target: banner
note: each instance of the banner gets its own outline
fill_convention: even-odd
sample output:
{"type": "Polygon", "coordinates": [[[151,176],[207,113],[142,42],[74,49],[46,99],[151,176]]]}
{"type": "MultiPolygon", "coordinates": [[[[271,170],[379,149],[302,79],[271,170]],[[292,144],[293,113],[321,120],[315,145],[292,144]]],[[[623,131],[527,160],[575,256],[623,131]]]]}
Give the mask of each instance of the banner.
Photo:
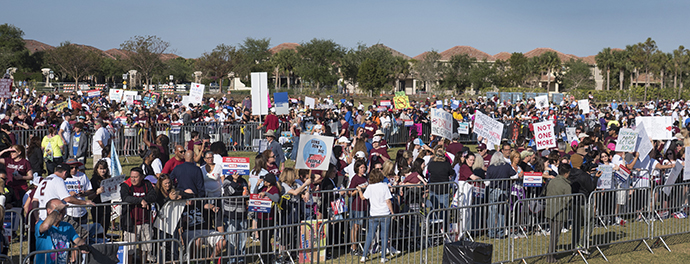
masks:
{"type": "Polygon", "coordinates": [[[268,89],[267,72],[252,72],[251,75],[252,114],[253,115],[267,115],[269,109],[267,99],[269,95],[268,89]]]}
{"type": "Polygon", "coordinates": [[[125,176],[115,176],[117,177],[112,177],[101,181],[101,185],[104,189],[104,192],[100,194],[101,199],[103,202],[114,201],[120,201],[121,197],[120,196],[120,186],[125,180],[125,176]]]}
{"type": "Polygon", "coordinates": [[[541,110],[542,109],[549,106],[548,99],[548,95],[540,95],[542,96],[537,96],[534,98],[536,107],[541,110]]]}
{"type": "Polygon", "coordinates": [[[669,116],[639,116],[634,120],[637,126],[643,125],[646,131],[646,134],[653,140],[668,140],[674,138],[672,133],[673,123],[673,117],[669,116]]]}
{"type": "Polygon", "coordinates": [[[271,209],[272,201],[267,197],[259,198],[259,194],[250,194],[249,204],[248,209],[249,212],[268,213],[272,212],[271,211],[271,209]]]}
{"type": "Polygon", "coordinates": [[[138,95],[138,92],[136,91],[124,91],[123,99],[126,103],[128,105],[133,105],[137,95],[138,95]]]}
{"type": "Polygon", "coordinates": [[[590,107],[588,98],[583,100],[578,100],[578,105],[580,111],[581,109],[583,114],[588,114],[590,111],[590,107]]]}
{"type": "Polygon", "coordinates": [[[437,100],[436,103],[436,108],[440,109],[443,108],[443,101],[441,100],[437,100]]]}
{"type": "Polygon", "coordinates": [[[397,96],[393,98],[394,106],[397,109],[405,109],[410,108],[409,98],[407,95],[403,95],[401,96],[397,96]]]}
{"type": "Polygon", "coordinates": [[[488,143],[495,145],[500,145],[502,137],[503,129],[504,124],[495,120],[488,116],[478,111],[477,111],[475,115],[474,126],[473,132],[479,136],[483,137],[487,139],[488,143]]]}
{"type": "Polygon", "coordinates": [[[460,101],[458,100],[452,100],[451,103],[451,109],[454,110],[458,108],[460,104],[460,101]]]}
{"type": "Polygon", "coordinates": [[[194,105],[201,104],[205,90],[205,85],[203,84],[195,83],[191,83],[190,91],[189,94],[190,102],[194,105]]]}
{"type": "Polygon", "coordinates": [[[647,157],[650,152],[653,148],[653,145],[647,134],[645,129],[644,124],[638,124],[635,130],[636,133],[637,131],[637,152],[639,152],[639,160],[641,161],[646,157],[647,157]]]}
{"type": "Polygon", "coordinates": [[[333,146],[334,138],[325,136],[308,135],[302,134],[299,140],[299,145],[295,168],[299,169],[328,170],[331,158],[333,146]]]}
{"type": "Polygon", "coordinates": [[[391,100],[381,100],[379,104],[380,104],[380,106],[390,107],[392,103],[391,104],[391,100]]]}
{"type": "Polygon", "coordinates": [[[12,79],[6,78],[8,79],[0,79],[0,98],[11,98],[12,79]]]}
{"type": "Polygon", "coordinates": [[[182,200],[183,201],[169,201],[164,204],[163,207],[157,210],[154,226],[158,229],[172,236],[176,234],[178,230],[178,223],[184,212],[187,210],[186,201],[182,200]]]}
{"type": "Polygon", "coordinates": [[[603,190],[611,189],[613,185],[612,186],[613,165],[599,165],[597,169],[597,170],[602,172],[602,173],[597,182],[597,189],[605,189],[603,190]]]}
{"type": "Polygon", "coordinates": [[[316,220],[304,220],[300,223],[305,223],[309,225],[299,225],[300,232],[299,235],[300,244],[299,248],[304,250],[298,251],[298,263],[303,263],[326,262],[326,253],[328,228],[327,219],[320,219],[316,220]],[[317,251],[316,249],[321,249],[317,251]]]}
{"type": "Polygon", "coordinates": [[[576,132],[576,128],[574,127],[567,127],[566,130],[566,134],[568,142],[568,145],[570,145],[573,141],[577,141],[578,139],[576,132]]]}
{"type": "Polygon", "coordinates": [[[535,136],[535,141],[537,145],[537,150],[546,149],[556,147],[556,138],[554,132],[554,125],[552,121],[546,121],[542,122],[533,124],[535,136]]]}
{"type": "Polygon", "coordinates": [[[250,169],[250,159],[245,157],[223,157],[222,172],[223,175],[228,176],[236,173],[240,175],[249,175],[250,169]]]}
{"type": "Polygon", "coordinates": [[[101,95],[101,91],[99,90],[90,90],[87,92],[87,96],[90,98],[95,97],[97,97],[101,95]]]}
{"type": "MultiPolygon", "coordinates": [[[[686,154],[685,162],[685,166],[684,170],[683,179],[685,181],[690,180],[690,163],[688,158],[690,155],[688,154],[686,154]]],[[[690,147],[685,147],[685,153],[690,153],[690,147]]]]}
{"type": "MultiPolygon", "coordinates": [[[[664,184],[666,186],[675,184],[676,181],[680,173],[683,168],[684,167],[680,161],[681,160],[676,160],[675,165],[671,170],[669,174],[668,178],[664,184]]],[[[664,186],[663,191],[666,195],[670,195],[672,187],[665,187],[664,186]]]]}
{"type": "Polygon", "coordinates": [[[469,134],[469,123],[467,122],[459,122],[458,125],[458,129],[457,129],[459,134],[469,134]]]}
{"type": "Polygon", "coordinates": [[[287,92],[277,92],[279,93],[274,93],[275,111],[276,115],[285,115],[289,114],[289,97],[287,92]]]}
{"type": "Polygon", "coordinates": [[[305,97],[304,104],[310,108],[308,109],[315,109],[316,105],[315,99],[310,97],[305,97]]]}
{"type": "Polygon", "coordinates": [[[453,115],[441,109],[431,109],[431,135],[440,136],[447,139],[452,139],[452,135],[453,115]]]}
{"type": "Polygon", "coordinates": [[[618,152],[620,151],[625,152],[634,152],[637,142],[638,134],[631,129],[625,128],[620,128],[618,137],[616,141],[615,151],[618,152]]]}
{"type": "Polygon", "coordinates": [[[523,182],[523,187],[541,187],[542,185],[542,173],[536,172],[526,172],[524,173],[523,182]]]}
{"type": "Polygon", "coordinates": [[[109,92],[109,100],[118,102],[118,103],[122,101],[122,98],[124,94],[124,90],[120,89],[110,89],[109,92]]]}

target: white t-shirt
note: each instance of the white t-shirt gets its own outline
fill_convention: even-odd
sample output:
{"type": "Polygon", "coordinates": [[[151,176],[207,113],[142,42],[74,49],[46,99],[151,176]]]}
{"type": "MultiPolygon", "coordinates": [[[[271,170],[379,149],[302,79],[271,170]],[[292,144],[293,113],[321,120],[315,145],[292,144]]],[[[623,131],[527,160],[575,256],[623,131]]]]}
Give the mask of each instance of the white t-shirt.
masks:
{"type": "Polygon", "coordinates": [[[387,184],[383,182],[368,185],[362,196],[369,200],[370,208],[370,216],[376,216],[389,215],[392,213],[389,209],[387,204],[387,200],[392,199],[391,193],[387,184]]]}
{"type": "MultiPolygon", "coordinates": [[[[54,174],[53,174],[42,180],[36,191],[39,192],[34,196],[38,199],[40,208],[46,208],[47,202],[53,199],[58,199],[62,200],[70,196],[66,186],[64,180],[54,174]]],[[[47,210],[39,210],[39,216],[41,220],[45,220],[47,216],[47,210]]]]}
{"type": "Polygon", "coordinates": [[[222,189],[221,176],[219,172],[216,168],[222,167],[222,164],[216,164],[212,172],[208,172],[205,165],[200,167],[202,171],[203,175],[205,192],[206,192],[206,197],[220,197],[222,193],[221,191],[222,189]]]}
{"type": "Polygon", "coordinates": [[[162,172],[163,167],[162,163],[160,159],[156,158],[152,163],[151,166],[153,169],[154,173],[158,174],[162,172]]]}
{"type": "Polygon", "coordinates": [[[63,134],[62,135],[64,139],[65,142],[63,143],[66,145],[70,143],[71,131],[71,127],[68,121],[64,120],[63,121],[58,129],[63,130],[63,134]]]}
{"type": "MultiPolygon", "coordinates": [[[[64,182],[67,189],[68,193],[75,192],[75,193],[84,192],[91,190],[92,188],[91,182],[85,174],[81,172],[78,172],[77,175],[72,176],[71,178],[67,178],[64,182]]],[[[70,206],[67,210],[67,215],[73,217],[81,217],[87,214],[86,208],[82,207],[75,207],[77,208],[70,207],[75,204],[67,204],[70,206]]],[[[75,197],[80,200],[84,200],[86,198],[77,196],[75,197]]]]}
{"type": "Polygon", "coordinates": [[[104,127],[100,127],[93,136],[92,145],[92,154],[95,155],[101,155],[102,151],[102,147],[99,145],[97,141],[101,141],[105,145],[107,144],[110,137],[110,135],[108,131],[104,127]]]}

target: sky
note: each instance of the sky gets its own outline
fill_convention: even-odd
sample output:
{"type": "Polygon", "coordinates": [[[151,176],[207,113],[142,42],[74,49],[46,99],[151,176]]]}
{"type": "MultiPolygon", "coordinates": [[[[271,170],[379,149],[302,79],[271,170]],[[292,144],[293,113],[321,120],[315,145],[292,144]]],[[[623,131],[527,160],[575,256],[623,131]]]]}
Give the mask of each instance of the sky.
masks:
{"type": "Polygon", "coordinates": [[[588,0],[566,1],[528,0],[520,1],[511,0],[461,1],[444,0],[416,1],[403,0],[295,1],[259,0],[247,1],[210,0],[204,1],[149,1],[145,0],[97,1],[90,0],[58,1],[30,0],[26,1],[4,1],[0,23],[12,24],[23,30],[25,39],[31,39],[55,46],[65,41],[93,46],[102,50],[118,48],[121,43],[137,35],[154,35],[170,43],[171,52],[186,58],[197,58],[220,44],[239,46],[246,38],[269,38],[272,47],[285,42],[303,43],[315,39],[330,39],[346,48],[356,48],[359,42],[368,46],[381,43],[411,57],[432,50],[440,52],[458,45],[471,46],[492,55],[502,52],[527,52],[538,47],[546,47],[581,57],[595,55],[605,47],[620,48],[652,38],[663,52],[671,52],[680,45],[690,47],[690,27],[686,26],[690,1],[588,0]]]}

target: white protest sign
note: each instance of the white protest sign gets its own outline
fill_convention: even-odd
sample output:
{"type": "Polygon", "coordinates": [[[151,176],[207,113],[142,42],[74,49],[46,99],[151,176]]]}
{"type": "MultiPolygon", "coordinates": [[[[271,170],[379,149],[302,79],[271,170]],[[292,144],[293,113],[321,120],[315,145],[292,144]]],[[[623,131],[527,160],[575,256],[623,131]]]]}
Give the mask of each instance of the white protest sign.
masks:
{"type": "Polygon", "coordinates": [[[469,123],[467,122],[459,122],[458,125],[458,129],[457,129],[459,134],[469,134],[469,123]]]}
{"type": "Polygon", "coordinates": [[[189,94],[190,102],[195,105],[203,103],[202,102],[203,96],[205,89],[205,85],[203,84],[195,83],[191,83],[190,91],[189,94]]]}
{"type": "Polygon", "coordinates": [[[158,210],[154,224],[154,227],[170,235],[175,235],[177,229],[178,223],[182,215],[186,208],[186,201],[168,201],[163,207],[158,210]]]}
{"type": "Polygon", "coordinates": [[[305,97],[304,103],[306,104],[304,105],[309,107],[309,109],[314,109],[316,104],[315,101],[315,99],[310,97],[305,97]]]}
{"type": "MultiPolygon", "coordinates": [[[[666,186],[675,184],[678,177],[680,173],[683,168],[683,166],[680,161],[681,160],[677,160],[674,167],[672,168],[667,180],[664,184],[666,186]]],[[[663,191],[666,195],[670,195],[671,189],[673,188],[669,187],[665,187],[664,186],[663,191]]]]}
{"type": "Polygon", "coordinates": [[[590,111],[590,107],[588,98],[583,100],[578,100],[578,105],[580,111],[581,109],[583,114],[588,114],[590,111]]]}
{"type": "Polygon", "coordinates": [[[125,104],[130,105],[134,104],[134,102],[138,93],[137,91],[124,91],[123,100],[127,103],[125,104]]]}
{"type": "Polygon", "coordinates": [[[638,137],[637,132],[635,132],[631,129],[625,128],[621,128],[616,142],[615,151],[628,152],[634,152],[637,142],[638,137]]]}
{"type": "Polygon", "coordinates": [[[685,159],[685,165],[683,179],[684,181],[689,180],[690,180],[690,163],[688,158],[690,151],[690,147],[685,147],[686,158],[685,159]]]}
{"type": "Polygon", "coordinates": [[[556,138],[554,132],[554,125],[552,121],[546,121],[542,122],[533,124],[535,136],[535,141],[537,145],[537,150],[546,149],[556,147],[556,138]]]}
{"type": "Polygon", "coordinates": [[[673,118],[670,116],[638,116],[635,120],[637,126],[640,126],[640,124],[643,124],[647,135],[653,140],[666,140],[673,139],[673,133],[672,135],[673,127],[673,118]]]}
{"type": "Polygon", "coordinates": [[[258,194],[250,194],[248,209],[249,212],[267,213],[271,213],[271,209],[272,201],[267,197],[260,198],[258,194]]]}
{"type": "Polygon", "coordinates": [[[541,187],[542,185],[542,173],[529,172],[525,172],[524,174],[523,181],[523,187],[541,187]]]}
{"type": "Polygon", "coordinates": [[[267,72],[251,72],[251,79],[252,111],[252,115],[267,115],[269,109],[267,99],[269,97],[268,92],[267,72]]]}
{"type": "Polygon", "coordinates": [[[642,161],[649,153],[653,148],[653,145],[647,134],[644,125],[645,124],[639,123],[634,131],[638,133],[637,142],[637,151],[639,154],[639,160],[642,161]]]}
{"type": "Polygon", "coordinates": [[[223,160],[222,169],[222,174],[228,176],[234,173],[241,175],[249,175],[250,169],[250,159],[246,157],[223,157],[222,160],[223,160]]]}
{"type": "Polygon", "coordinates": [[[578,139],[576,132],[576,128],[574,127],[567,127],[566,130],[566,134],[568,142],[568,145],[574,141],[577,141],[578,139]]]}
{"type": "Polygon", "coordinates": [[[549,106],[548,99],[548,95],[543,95],[541,96],[534,97],[536,106],[538,109],[541,109],[549,106]]]}
{"type": "Polygon", "coordinates": [[[11,98],[11,94],[12,80],[8,78],[9,79],[0,79],[0,98],[11,98]]]}
{"type": "Polygon", "coordinates": [[[112,201],[118,201],[121,199],[120,194],[120,187],[121,183],[125,181],[125,176],[117,176],[119,177],[114,177],[107,179],[101,181],[101,185],[104,189],[104,192],[100,194],[101,199],[103,202],[112,201]]]}
{"type": "Polygon", "coordinates": [[[441,109],[437,109],[433,108],[435,109],[431,109],[431,135],[440,136],[447,139],[452,139],[452,126],[453,118],[451,114],[441,109]]]}
{"type": "Polygon", "coordinates": [[[295,168],[299,169],[328,170],[331,158],[334,138],[332,137],[311,135],[301,134],[299,142],[299,146],[296,161],[295,168]]]}
{"type": "Polygon", "coordinates": [[[192,101],[191,97],[189,96],[182,96],[181,104],[186,107],[189,107],[189,104],[193,104],[192,101]]]}
{"type": "Polygon", "coordinates": [[[602,173],[597,182],[597,189],[602,189],[606,190],[612,188],[612,184],[613,166],[611,165],[598,165],[598,170],[602,172],[602,173]]]}
{"type": "Polygon", "coordinates": [[[502,137],[503,129],[504,124],[492,119],[492,118],[478,111],[477,111],[475,115],[474,126],[473,132],[479,136],[483,137],[487,139],[488,143],[495,145],[500,145],[502,137]]]}
{"type": "Polygon", "coordinates": [[[124,92],[122,89],[110,89],[109,92],[109,100],[119,102],[117,103],[121,102],[124,92]]]}

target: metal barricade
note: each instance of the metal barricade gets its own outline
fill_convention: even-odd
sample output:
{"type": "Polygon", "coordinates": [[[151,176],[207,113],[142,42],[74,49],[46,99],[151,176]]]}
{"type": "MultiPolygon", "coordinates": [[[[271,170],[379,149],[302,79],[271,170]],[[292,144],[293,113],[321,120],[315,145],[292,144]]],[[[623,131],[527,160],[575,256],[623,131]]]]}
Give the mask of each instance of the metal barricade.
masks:
{"type": "Polygon", "coordinates": [[[651,232],[650,237],[654,240],[654,244],[661,242],[668,251],[671,251],[664,238],[674,235],[685,234],[690,233],[690,219],[687,215],[689,209],[688,202],[690,191],[690,183],[662,185],[654,187],[652,195],[653,203],[651,220],[655,220],[651,222],[651,232]]]}
{"type": "MultiPolygon", "coordinates": [[[[47,258],[51,258],[54,262],[59,257],[81,259],[84,257],[93,257],[96,255],[107,258],[118,258],[117,254],[115,255],[104,255],[104,252],[112,251],[105,248],[109,247],[116,246],[125,252],[124,256],[132,255],[133,259],[144,257],[149,257],[138,253],[136,247],[142,247],[151,244],[151,248],[164,248],[168,247],[175,248],[175,243],[179,249],[180,245],[180,241],[176,239],[160,239],[158,240],[153,240],[133,242],[100,244],[89,245],[88,248],[90,253],[86,255],[82,255],[80,248],[73,247],[60,249],[33,251],[23,258],[21,263],[26,264],[31,263],[32,258],[46,258],[44,262],[49,262],[47,258]],[[66,253],[67,252],[75,252],[73,253],[68,253],[67,256],[58,256],[62,253],[66,253]],[[133,254],[128,254],[130,250],[135,250],[133,254]],[[98,251],[98,254],[94,254],[94,251],[98,251]]],[[[165,251],[151,251],[156,254],[144,261],[160,263],[167,263],[173,261],[173,258],[170,258],[162,253],[165,251]]],[[[178,250],[179,255],[174,258],[176,259],[181,259],[183,250],[178,250]]]]}
{"type": "Polygon", "coordinates": [[[0,264],[11,264],[13,263],[11,258],[9,256],[2,254],[0,254],[0,264]]]}

